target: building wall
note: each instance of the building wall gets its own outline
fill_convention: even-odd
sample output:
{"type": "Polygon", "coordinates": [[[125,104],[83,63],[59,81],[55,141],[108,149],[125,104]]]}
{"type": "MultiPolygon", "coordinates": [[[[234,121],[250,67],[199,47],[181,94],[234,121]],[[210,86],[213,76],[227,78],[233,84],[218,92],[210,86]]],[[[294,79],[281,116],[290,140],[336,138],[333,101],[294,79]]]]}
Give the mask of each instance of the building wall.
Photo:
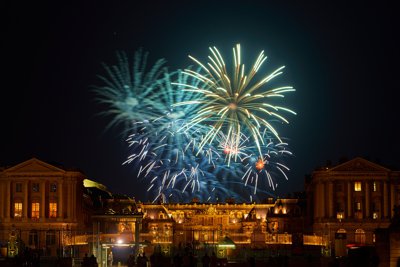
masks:
{"type": "Polygon", "coordinates": [[[85,205],[83,187],[83,181],[86,177],[81,172],[72,170],[68,170],[46,163],[35,158],[33,158],[10,168],[4,168],[0,173],[0,240],[3,244],[9,240],[11,232],[16,232],[18,236],[27,247],[34,249],[41,249],[45,255],[56,255],[61,252],[61,248],[67,243],[71,242],[71,235],[80,231],[85,231],[90,224],[87,220],[87,216],[84,216],[85,210],[85,205]]]}
{"type": "Polygon", "coordinates": [[[222,203],[218,204],[208,203],[174,204],[140,204],[144,214],[143,219],[143,227],[141,235],[141,240],[148,240],[155,244],[161,244],[167,242],[174,246],[185,246],[185,244],[212,245],[217,245],[226,235],[238,246],[253,248],[264,248],[270,244],[292,244],[292,233],[301,233],[303,230],[304,212],[298,204],[299,199],[281,199],[277,200],[271,199],[266,204],[246,203],[222,203]]]}
{"type": "Polygon", "coordinates": [[[328,236],[331,246],[335,241],[335,233],[340,229],[346,233],[346,243],[349,244],[353,243],[370,245],[374,244],[374,231],[378,228],[387,228],[394,214],[393,207],[400,204],[400,172],[392,171],[384,167],[361,158],[356,158],[334,167],[328,166],[319,169],[313,172],[312,176],[306,184],[306,192],[309,199],[308,203],[312,203],[313,207],[312,212],[313,230],[316,234],[328,236]]]}
{"type": "Polygon", "coordinates": [[[0,169],[0,242],[5,243],[13,232],[29,247],[43,250],[49,255],[60,253],[61,248],[74,244],[79,240],[88,247],[87,252],[99,250],[94,248],[94,241],[104,240],[110,247],[120,233],[129,237],[126,242],[131,242],[161,246],[165,249],[187,244],[202,244],[217,245],[226,235],[238,246],[253,248],[264,248],[274,244],[283,245],[297,242],[302,243],[302,238],[312,245],[324,245],[329,249],[333,249],[337,232],[345,233],[345,244],[357,243],[374,244],[374,233],[377,228],[387,228],[394,214],[393,207],[400,204],[400,173],[360,158],[356,158],[334,167],[329,166],[316,170],[306,182],[306,190],[307,198],[270,199],[264,204],[248,203],[199,203],[195,201],[187,204],[147,203],[137,203],[133,200],[119,200],[115,198],[99,201],[104,208],[103,213],[92,217],[93,209],[92,197],[87,195],[83,182],[86,176],[77,170],[66,170],[34,158],[9,168],[0,169]],[[57,209],[55,216],[51,216],[50,203],[56,203],[57,209]],[[38,203],[39,209],[36,217],[31,203],[38,203]],[[312,215],[311,221],[306,216],[306,210],[312,215]],[[95,240],[94,233],[104,235],[95,240]],[[311,234],[309,230],[310,221],[312,226],[311,234]]]}
{"type": "MultiPolygon", "coordinates": [[[[103,261],[113,247],[127,246],[137,253],[146,252],[147,255],[152,255],[156,250],[171,255],[178,250],[183,250],[188,247],[197,251],[203,251],[207,248],[219,253],[226,250],[218,249],[227,236],[233,242],[237,249],[229,252],[246,253],[239,248],[247,249],[264,248],[275,245],[287,245],[290,249],[293,242],[292,237],[293,233],[302,233],[304,211],[300,208],[298,199],[281,199],[277,200],[271,199],[266,204],[246,203],[188,203],[184,204],[150,203],[135,203],[134,200],[114,198],[106,201],[103,214],[96,214],[93,218],[93,232],[96,239],[93,243],[93,252],[103,261]],[[128,209],[123,207],[124,202],[126,207],[135,207],[135,209],[128,209]]],[[[221,253],[220,257],[227,257],[221,253]]]]}

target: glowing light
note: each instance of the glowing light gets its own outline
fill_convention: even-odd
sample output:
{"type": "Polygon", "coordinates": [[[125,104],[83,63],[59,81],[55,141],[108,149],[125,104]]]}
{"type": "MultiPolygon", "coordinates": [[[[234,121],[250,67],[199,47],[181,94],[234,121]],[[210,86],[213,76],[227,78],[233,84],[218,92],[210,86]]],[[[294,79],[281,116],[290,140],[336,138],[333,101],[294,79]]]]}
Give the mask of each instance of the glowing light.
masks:
{"type": "Polygon", "coordinates": [[[200,68],[169,72],[165,66],[166,61],[160,58],[152,67],[147,64],[147,54],[140,51],[135,53],[134,61],[131,66],[125,53],[117,54],[118,64],[114,66],[104,66],[107,76],[99,76],[105,85],[95,88],[100,103],[107,105],[109,109],[101,114],[114,116],[107,127],[124,124],[124,135],[131,152],[123,164],[134,164],[137,177],[148,183],[147,191],[154,201],[182,201],[196,197],[203,201],[217,201],[229,195],[238,199],[248,193],[251,203],[256,192],[266,192],[258,185],[267,185],[275,190],[277,184],[271,175],[275,170],[287,178],[285,172],[289,170],[283,163],[277,162],[277,157],[292,154],[280,146],[286,146],[274,126],[274,122],[290,123],[281,113],[297,114],[290,109],[276,105],[273,100],[282,100],[285,93],[294,91],[292,86],[269,87],[270,81],[282,73],[283,66],[257,81],[254,78],[266,59],[263,50],[259,55],[251,68],[246,72],[239,44],[233,50],[234,69],[232,73],[227,73],[225,61],[216,47],[210,48],[210,55],[205,65],[194,57],[189,56],[200,68]]]}
{"type": "MultiPolygon", "coordinates": [[[[241,135],[244,129],[251,136],[258,149],[260,157],[262,157],[261,146],[265,144],[261,136],[261,131],[265,128],[269,130],[280,142],[281,140],[277,130],[272,126],[272,121],[276,120],[288,123],[288,120],[276,112],[282,110],[293,114],[297,114],[289,109],[276,106],[271,103],[266,103],[266,98],[284,97],[283,93],[294,91],[293,87],[289,86],[280,87],[276,88],[264,89],[264,86],[275,77],[281,74],[284,67],[280,67],[259,81],[253,82],[254,77],[266,59],[263,50],[259,55],[253,66],[247,74],[245,74],[245,66],[241,62],[241,51],[239,43],[233,50],[234,68],[234,72],[230,75],[227,71],[225,61],[216,47],[209,48],[212,55],[208,56],[209,61],[206,65],[190,55],[189,57],[200,66],[205,74],[188,69],[185,70],[184,74],[197,79],[200,83],[198,87],[186,86],[184,90],[188,92],[198,92],[202,97],[194,101],[184,101],[174,104],[174,106],[199,105],[199,112],[191,120],[189,124],[189,128],[201,124],[209,125],[209,130],[199,144],[200,151],[207,143],[211,144],[219,132],[223,132],[237,147],[239,141],[236,137],[241,135]]],[[[227,151],[230,155],[234,152],[227,151]]]]}
{"type": "Polygon", "coordinates": [[[255,164],[255,168],[259,171],[261,171],[264,167],[264,163],[263,159],[259,159],[255,164]]]}

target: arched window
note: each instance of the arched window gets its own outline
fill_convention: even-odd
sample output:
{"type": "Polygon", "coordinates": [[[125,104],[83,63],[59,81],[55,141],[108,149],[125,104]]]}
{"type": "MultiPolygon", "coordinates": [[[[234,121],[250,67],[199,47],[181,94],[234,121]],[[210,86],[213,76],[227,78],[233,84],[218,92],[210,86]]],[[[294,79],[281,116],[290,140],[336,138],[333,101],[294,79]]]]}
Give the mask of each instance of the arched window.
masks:
{"type": "Polygon", "coordinates": [[[355,232],[355,243],[361,244],[365,244],[366,240],[365,231],[362,229],[357,229],[355,232]]]}
{"type": "Polygon", "coordinates": [[[342,228],[341,229],[337,229],[339,230],[335,233],[335,239],[346,239],[347,237],[346,230],[342,228]]]}

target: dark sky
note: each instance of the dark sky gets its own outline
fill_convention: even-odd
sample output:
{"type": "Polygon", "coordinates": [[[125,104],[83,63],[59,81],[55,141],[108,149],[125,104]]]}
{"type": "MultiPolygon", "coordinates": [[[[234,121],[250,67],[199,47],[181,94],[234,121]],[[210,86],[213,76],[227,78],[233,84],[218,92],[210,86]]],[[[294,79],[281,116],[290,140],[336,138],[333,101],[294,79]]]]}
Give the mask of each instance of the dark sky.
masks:
{"type": "Polygon", "coordinates": [[[287,1],[82,1],[78,4],[62,4],[58,1],[46,4],[35,1],[28,4],[17,3],[6,7],[3,37],[3,78],[1,100],[1,121],[0,166],[8,166],[17,164],[32,157],[81,169],[89,178],[105,184],[111,191],[145,199],[145,184],[137,181],[130,166],[120,166],[128,154],[127,146],[117,129],[103,131],[110,119],[96,115],[104,109],[95,101],[91,85],[102,85],[96,75],[104,73],[100,63],[115,64],[115,51],[122,50],[132,54],[141,47],[150,52],[150,62],[165,57],[171,69],[182,68],[191,63],[188,54],[205,60],[209,46],[217,46],[228,58],[235,43],[241,43],[244,56],[251,64],[259,51],[264,50],[269,58],[265,64],[269,70],[285,65],[285,73],[278,78],[286,85],[293,85],[297,91],[287,96],[286,105],[295,110],[299,115],[290,117],[291,123],[280,130],[282,136],[288,137],[294,155],[288,163],[290,168],[289,181],[280,184],[279,195],[303,189],[304,175],[331,159],[334,164],[342,157],[362,156],[400,171],[399,140],[399,40],[399,16],[394,4],[382,1],[351,3],[355,1],[326,1],[294,3],[287,1]]]}

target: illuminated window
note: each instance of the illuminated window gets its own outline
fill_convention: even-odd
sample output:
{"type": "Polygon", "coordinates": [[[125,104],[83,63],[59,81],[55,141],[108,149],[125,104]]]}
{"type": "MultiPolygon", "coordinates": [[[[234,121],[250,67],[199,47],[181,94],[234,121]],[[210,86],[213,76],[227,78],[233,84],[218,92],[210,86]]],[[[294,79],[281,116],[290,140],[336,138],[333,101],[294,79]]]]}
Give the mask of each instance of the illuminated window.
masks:
{"type": "Polygon", "coordinates": [[[14,218],[21,218],[22,216],[22,203],[20,202],[15,202],[14,205],[14,218]]]}
{"type": "Polygon", "coordinates": [[[37,202],[33,202],[32,205],[31,214],[31,218],[39,218],[40,206],[41,205],[37,202]]]}
{"type": "Polygon", "coordinates": [[[362,191],[361,183],[362,182],[358,181],[354,183],[354,191],[362,191]]]}
{"type": "Polygon", "coordinates": [[[57,184],[55,183],[51,183],[50,186],[50,192],[56,192],[57,190],[57,184]]]}
{"type": "Polygon", "coordinates": [[[56,218],[57,216],[57,203],[55,202],[50,202],[49,205],[49,218],[56,218]]]}
{"type": "Polygon", "coordinates": [[[378,219],[378,212],[373,212],[373,219],[378,219]]]}
{"type": "Polygon", "coordinates": [[[55,236],[56,238],[55,232],[54,230],[50,230],[46,232],[46,245],[49,246],[54,245],[56,244],[56,240],[55,236]]]}
{"type": "Polygon", "coordinates": [[[376,192],[377,190],[377,183],[375,182],[373,182],[373,192],[376,192]]]}
{"type": "Polygon", "coordinates": [[[16,192],[22,192],[22,183],[16,183],[16,192]]]}
{"type": "Polygon", "coordinates": [[[39,192],[39,183],[33,183],[32,186],[32,191],[35,192],[39,192]]]}

